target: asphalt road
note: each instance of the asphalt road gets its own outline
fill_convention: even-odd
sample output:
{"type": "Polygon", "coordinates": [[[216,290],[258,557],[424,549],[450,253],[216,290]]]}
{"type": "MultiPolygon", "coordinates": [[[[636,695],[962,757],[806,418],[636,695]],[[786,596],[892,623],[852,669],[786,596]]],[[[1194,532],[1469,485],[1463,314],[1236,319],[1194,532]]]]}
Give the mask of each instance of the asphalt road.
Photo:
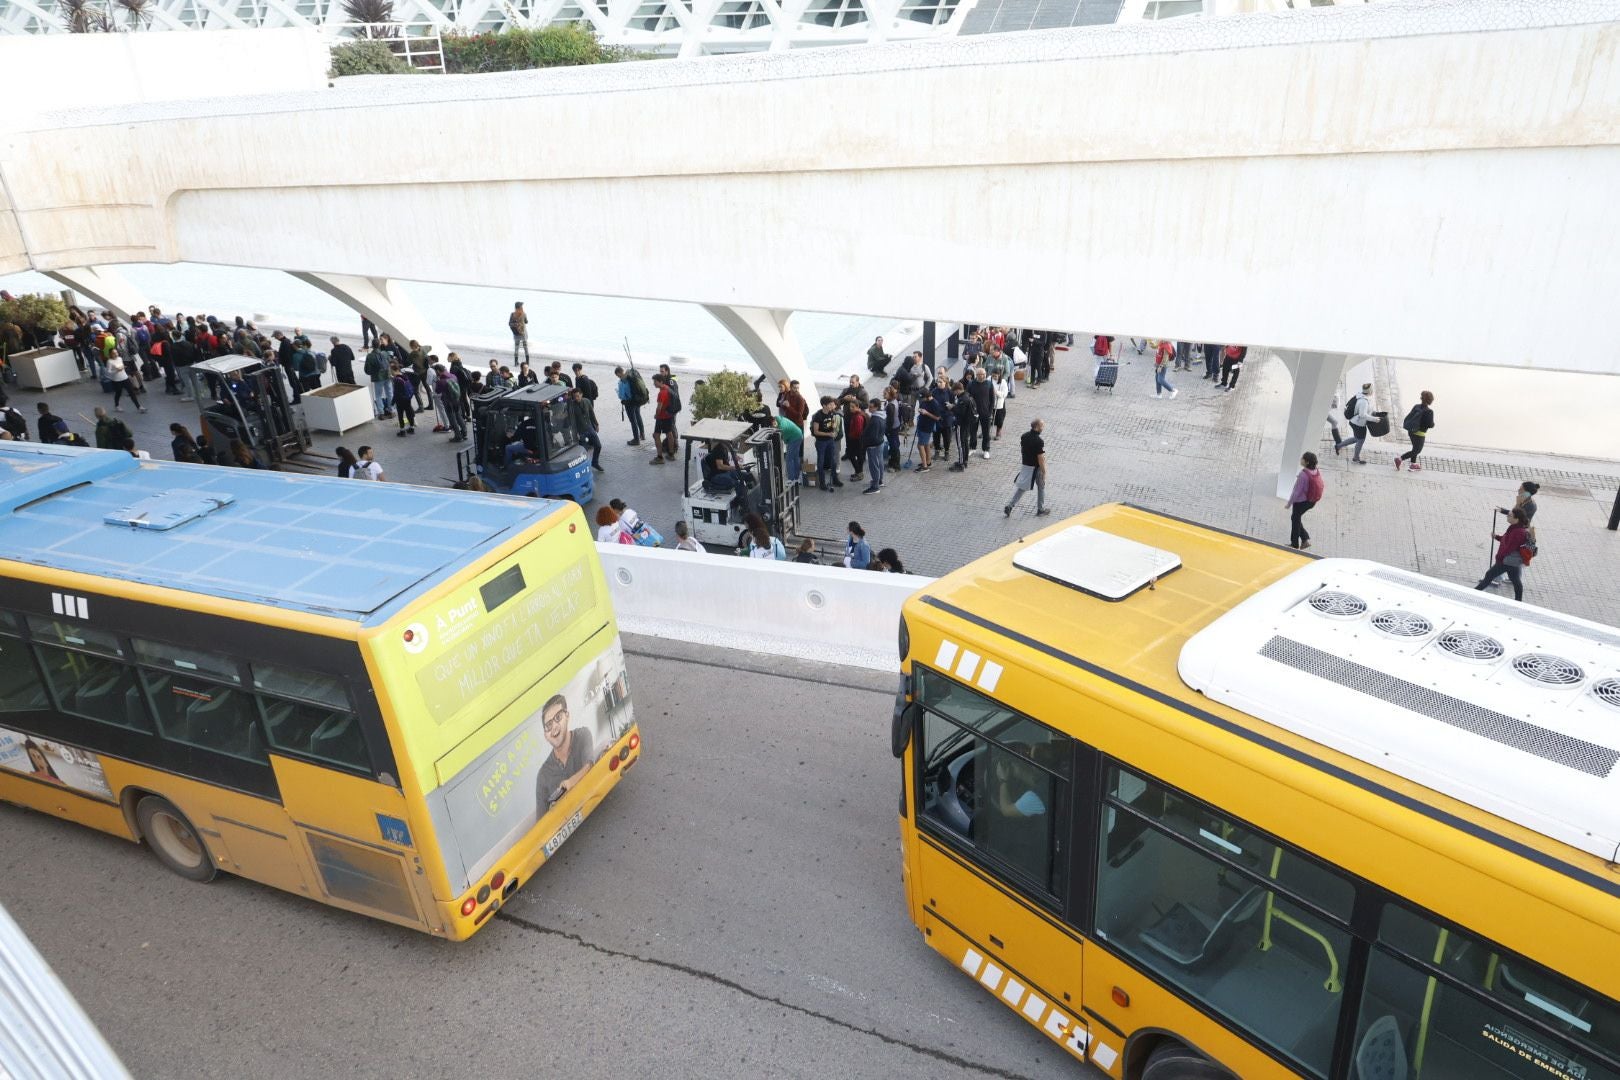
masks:
{"type": "Polygon", "coordinates": [[[895,810],[899,772],[886,746],[892,692],[885,677],[776,660],[755,658],[693,653],[634,638],[629,666],[647,753],[635,772],[493,922],[468,943],[450,944],[231,877],[201,887],[166,872],[140,847],[52,818],[0,805],[0,897],[137,1076],[250,1078],[470,1076],[611,1077],[1035,1077],[1081,1074],[1065,1054],[927,947],[904,913],[895,810]]]}

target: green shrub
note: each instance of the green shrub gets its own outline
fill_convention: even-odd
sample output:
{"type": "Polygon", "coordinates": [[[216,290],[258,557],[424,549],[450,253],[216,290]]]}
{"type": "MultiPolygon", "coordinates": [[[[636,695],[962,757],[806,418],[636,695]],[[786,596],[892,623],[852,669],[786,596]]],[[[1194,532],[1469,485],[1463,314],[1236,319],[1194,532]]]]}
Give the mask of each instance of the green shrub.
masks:
{"type": "Polygon", "coordinates": [[[707,377],[701,384],[694,387],[690,395],[690,404],[693,422],[708,418],[734,420],[758,407],[759,399],[753,391],[753,381],[745,374],[724,369],[707,377]]]}
{"type": "Polygon", "coordinates": [[[590,28],[575,23],[534,29],[516,28],[503,31],[471,34],[449,33],[441,37],[447,73],[486,73],[611,62],[621,58],[619,50],[604,47],[590,28]]]}
{"type": "Polygon", "coordinates": [[[385,40],[356,40],[332,48],[330,76],[335,77],[374,74],[409,74],[414,70],[406,61],[396,55],[385,40]]]}
{"type": "Polygon", "coordinates": [[[9,300],[0,300],[0,322],[13,322],[25,330],[54,333],[70,320],[67,305],[58,297],[42,294],[20,294],[9,300]]]}

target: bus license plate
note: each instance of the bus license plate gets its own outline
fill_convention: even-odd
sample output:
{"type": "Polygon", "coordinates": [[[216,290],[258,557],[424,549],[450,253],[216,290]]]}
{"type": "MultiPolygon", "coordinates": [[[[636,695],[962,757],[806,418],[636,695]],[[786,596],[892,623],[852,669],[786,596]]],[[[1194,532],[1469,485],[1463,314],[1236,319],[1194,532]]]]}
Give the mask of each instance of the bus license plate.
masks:
{"type": "Polygon", "coordinates": [[[583,817],[583,810],[577,810],[562,826],[554,836],[546,842],[543,849],[546,857],[551,857],[573,833],[581,824],[583,817]]]}

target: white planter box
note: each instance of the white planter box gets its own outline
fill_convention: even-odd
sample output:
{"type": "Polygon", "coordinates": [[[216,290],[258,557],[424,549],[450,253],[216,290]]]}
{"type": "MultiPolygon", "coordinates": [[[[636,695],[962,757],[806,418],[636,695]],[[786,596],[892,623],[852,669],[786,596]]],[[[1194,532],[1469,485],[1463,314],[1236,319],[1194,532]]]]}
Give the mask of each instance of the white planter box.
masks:
{"type": "Polygon", "coordinates": [[[10,360],[18,374],[20,386],[40,390],[47,390],[53,387],[73,383],[83,378],[72,352],[68,350],[53,350],[43,352],[27,353],[15,355],[10,360]]]}
{"type": "Polygon", "coordinates": [[[350,384],[336,384],[304,393],[301,402],[307,424],[313,430],[340,434],[374,419],[371,403],[371,396],[368,388],[350,384]]]}

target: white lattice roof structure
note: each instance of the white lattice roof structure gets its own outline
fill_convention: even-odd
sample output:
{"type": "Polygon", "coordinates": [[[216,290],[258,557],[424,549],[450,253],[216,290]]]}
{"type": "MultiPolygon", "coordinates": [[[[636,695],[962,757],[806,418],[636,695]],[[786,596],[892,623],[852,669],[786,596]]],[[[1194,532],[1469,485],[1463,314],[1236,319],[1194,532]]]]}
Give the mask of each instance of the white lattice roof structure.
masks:
{"type": "MultiPolygon", "coordinates": [[[[572,24],[590,26],[605,43],[659,54],[678,55],[763,51],[952,35],[975,0],[394,0],[393,16],[411,34],[497,31],[509,28],[572,24]]],[[[272,28],[314,26],[340,37],[351,25],[341,0],[152,0],[149,30],[272,28]]],[[[52,33],[64,30],[63,13],[54,0],[0,0],[0,33],[52,33]]]]}

